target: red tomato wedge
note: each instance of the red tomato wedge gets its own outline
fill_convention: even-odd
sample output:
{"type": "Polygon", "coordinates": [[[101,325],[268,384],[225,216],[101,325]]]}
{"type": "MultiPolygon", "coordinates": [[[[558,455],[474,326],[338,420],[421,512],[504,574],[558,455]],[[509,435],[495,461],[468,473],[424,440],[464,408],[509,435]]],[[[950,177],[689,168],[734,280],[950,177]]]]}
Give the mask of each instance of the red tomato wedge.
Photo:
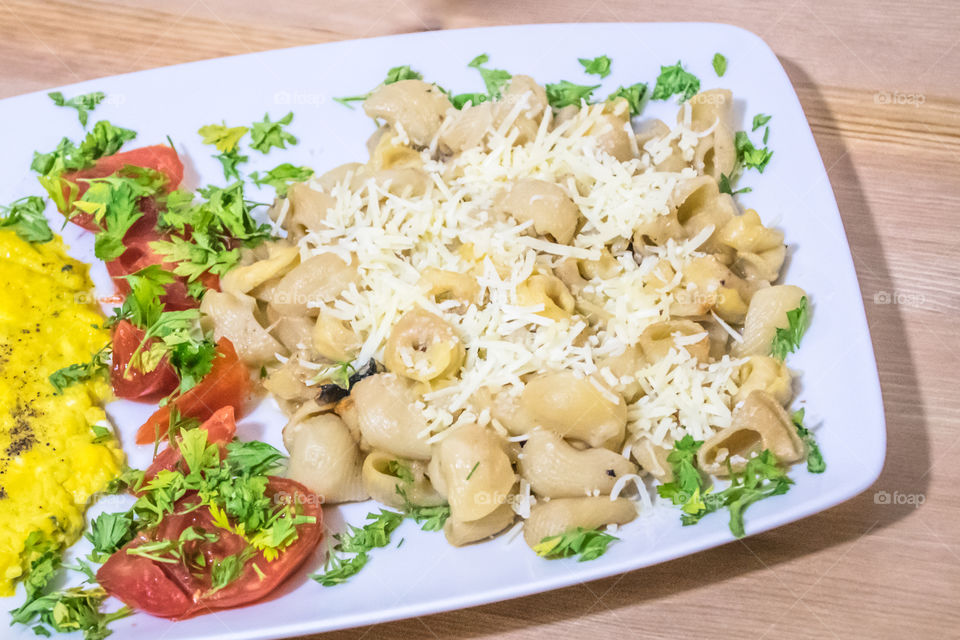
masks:
{"type": "MultiPolygon", "coordinates": [[[[237,414],[241,414],[250,390],[250,378],[246,367],[240,360],[232,343],[226,338],[221,338],[216,345],[218,355],[215,359],[211,370],[195,387],[172,401],[183,417],[191,417],[206,421],[219,409],[229,406],[233,408],[237,414]]],[[[137,444],[146,444],[154,442],[157,432],[163,440],[167,437],[170,413],[170,406],[165,406],[158,409],[138,430],[136,440],[137,444]]]]}
{"type": "MultiPolygon", "coordinates": [[[[97,572],[97,582],[110,594],[132,607],[153,615],[173,619],[182,619],[207,612],[250,604],[269,595],[282,583],[313,553],[323,534],[322,513],[319,497],[295,481],[270,476],[265,493],[276,504],[291,504],[297,514],[314,517],[315,522],[297,525],[297,540],[281,551],[279,557],[269,562],[261,552],[255,552],[242,568],[238,577],[219,590],[212,590],[211,568],[219,560],[239,553],[249,546],[242,536],[216,526],[208,507],[194,508],[200,500],[195,492],[190,492],[177,502],[173,513],[166,515],[157,527],[142,532],[111,556],[97,572]],[[217,541],[193,540],[184,543],[182,557],[195,559],[189,566],[184,562],[161,562],[127,552],[142,545],[167,540],[177,541],[188,526],[202,534],[217,534],[217,541]],[[195,560],[202,556],[202,564],[195,560]]],[[[235,426],[232,407],[227,406],[219,410],[200,427],[208,432],[208,442],[220,444],[222,456],[226,445],[234,438],[235,426]]],[[[144,475],[148,482],[162,469],[177,470],[182,457],[178,449],[167,447],[154,461],[144,475]]]]}
{"type": "MultiPolygon", "coordinates": [[[[207,442],[223,446],[232,441],[236,433],[235,412],[233,406],[226,406],[219,409],[198,427],[207,431],[207,442]]],[[[176,470],[182,456],[178,448],[172,447],[167,447],[156,456],[149,467],[144,471],[144,482],[149,482],[162,470],[176,470]]]]}
{"type": "Polygon", "coordinates": [[[247,546],[246,541],[238,535],[215,526],[209,510],[204,507],[188,511],[198,501],[195,494],[186,496],[177,502],[177,512],[166,516],[158,527],[141,533],[110,557],[97,572],[97,583],[110,594],[133,608],[155,616],[178,620],[213,611],[247,605],[269,596],[313,553],[323,534],[322,513],[318,498],[302,485],[290,479],[270,477],[266,492],[275,502],[284,501],[297,506],[298,513],[316,518],[316,522],[297,525],[297,541],[284,549],[276,559],[268,562],[261,552],[256,552],[244,566],[239,576],[225,587],[211,594],[210,568],[215,561],[240,552],[247,546]],[[204,556],[206,569],[200,572],[196,566],[188,568],[181,563],[167,563],[128,553],[129,549],[161,540],[177,540],[188,526],[202,533],[215,533],[219,535],[217,542],[193,541],[184,544],[184,557],[204,556]]]}
{"type": "MultiPolygon", "coordinates": [[[[145,373],[135,368],[128,368],[130,359],[144,337],[145,331],[124,320],[118,323],[113,333],[113,362],[111,368],[111,380],[114,392],[117,397],[141,402],[154,403],[173,392],[181,382],[176,372],[165,357],[153,371],[145,373]]],[[[148,348],[154,340],[150,339],[144,348],[148,348]]]]}
{"type": "MultiPolygon", "coordinates": [[[[130,165],[157,170],[163,173],[167,178],[168,182],[165,189],[170,192],[178,187],[183,177],[183,165],[176,151],[171,147],[164,145],[154,145],[115,154],[98,159],[92,167],[77,171],[64,173],[63,178],[78,185],[80,196],[88,189],[88,183],[77,180],[106,177],[112,175],[125,166],[130,165]]],[[[80,212],[70,218],[71,222],[91,231],[100,231],[99,227],[91,214],[80,212]]],[[[68,195],[65,189],[64,197],[68,195]]]]}

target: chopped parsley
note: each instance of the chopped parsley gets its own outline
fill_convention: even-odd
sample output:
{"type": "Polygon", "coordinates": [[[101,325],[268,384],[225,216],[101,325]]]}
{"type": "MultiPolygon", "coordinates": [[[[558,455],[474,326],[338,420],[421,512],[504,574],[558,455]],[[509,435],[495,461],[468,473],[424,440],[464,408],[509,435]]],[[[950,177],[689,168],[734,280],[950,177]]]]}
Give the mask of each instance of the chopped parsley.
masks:
{"type": "Polygon", "coordinates": [[[403,509],[405,515],[413,519],[417,524],[421,525],[421,530],[426,531],[438,531],[442,529],[446,521],[450,516],[450,508],[448,504],[433,506],[419,506],[412,503],[408,498],[405,490],[398,485],[395,488],[398,495],[400,495],[404,502],[403,509]]]}
{"type": "Polygon", "coordinates": [[[549,83],[545,85],[548,102],[553,108],[558,109],[568,106],[580,106],[583,101],[589,102],[594,91],[602,85],[578,85],[562,79],[559,83],[549,83]]]}
{"type": "Polygon", "coordinates": [[[727,60],[724,55],[723,55],[718,52],[714,54],[712,61],[712,65],[714,70],[718,77],[723,77],[727,69],[727,60]]]}
{"type": "Polygon", "coordinates": [[[766,147],[757,149],[750,140],[746,132],[742,131],[738,131],[735,135],[735,145],[738,164],[746,168],[755,168],[762,174],[774,153],[766,147]]]}
{"type": "Polygon", "coordinates": [[[767,449],[748,461],[743,471],[739,473],[732,473],[730,486],[718,492],[706,487],[702,474],[696,466],[696,455],[703,442],[694,440],[689,434],[675,443],[667,459],[673,468],[674,481],[657,486],[658,494],[680,507],[683,513],[681,520],[685,526],[695,524],[705,515],[726,508],[730,513],[729,528],[737,538],[745,535],[743,517],[743,512],[750,504],[765,498],[786,493],[792,481],[786,476],[786,471],[780,467],[774,454],[767,449]]]}
{"type": "Polygon", "coordinates": [[[365,517],[369,522],[362,527],[350,526],[348,533],[333,535],[337,542],[332,551],[328,551],[323,573],[317,573],[309,576],[323,586],[329,587],[344,583],[363,568],[369,560],[368,552],[375,548],[381,548],[389,545],[392,532],[401,524],[404,518],[403,514],[392,511],[381,509],[378,514],[370,513],[365,517]],[[350,553],[357,554],[348,558],[343,555],[350,553]]]}
{"type": "Polygon", "coordinates": [[[237,166],[242,163],[246,163],[250,158],[245,155],[241,155],[236,149],[212,156],[221,163],[225,180],[240,179],[240,174],[237,166]]]}
{"type": "Polygon", "coordinates": [[[106,626],[113,621],[131,615],[133,610],[125,606],[115,612],[105,613],[100,611],[100,607],[107,597],[106,591],[98,587],[85,589],[78,586],[60,591],[55,591],[39,597],[12,611],[12,622],[27,625],[36,620],[41,624],[33,627],[35,634],[49,636],[50,630],[44,624],[58,632],[67,632],[83,631],[84,640],[102,640],[112,633],[106,626]]]}
{"type": "Polygon", "coordinates": [[[252,140],[250,147],[264,154],[268,153],[272,147],[286,149],[287,144],[294,145],[298,142],[297,138],[282,128],[291,123],[294,115],[292,111],[276,122],[270,121],[269,114],[265,114],[263,121],[253,123],[250,134],[252,140]]]}
{"type": "Polygon", "coordinates": [[[464,93],[451,96],[450,98],[451,102],[456,109],[460,110],[468,105],[473,106],[481,104],[489,100],[489,95],[482,93],[464,93]]]}
{"type": "Polygon", "coordinates": [[[133,538],[136,532],[132,513],[102,513],[90,524],[90,529],[84,536],[93,544],[93,549],[88,557],[93,562],[100,563],[123,546],[133,538]]]}
{"type": "Polygon", "coordinates": [[[56,106],[73,108],[77,110],[80,123],[85,129],[88,119],[88,113],[96,108],[105,98],[105,94],[101,92],[93,92],[86,94],[79,95],[66,100],[61,92],[51,92],[47,94],[53,101],[56,106]]]}
{"type": "Polygon", "coordinates": [[[246,134],[250,129],[244,126],[232,127],[228,127],[224,124],[212,124],[201,127],[198,132],[202,137],[203,144],[213,144],[220,153],[225,153],[235,151],[239,142],[246,134]]]}
{"type": "Polygon", "coordinates": [[[592,560],[601,556],[607,551],[608,545],[620,539],[603,531],[578,527],[558,535],[545,537],[532,548],[539,556],[547,558],[560,558],[578,556],[580,562],[592,560]]]}
{"type": "Polygon", "coordinates": [[[743,514],[748,506],[760,500],[787,492],[792,481],[788,478],[784,469],[780,467],[776,456],[770,450],[765,450],[748,461],[742,472],[731,474],[731,485],[716,493],[708,492],[704,493],[698,510],[694,512],[687,511],[681,518],[684,525],[696,524],[705,515],[726,508],[729,513],[729,529],[738,538],[745,536],[743,514]]]}
{"type": "MultiPolygon", "coordinates": [[[[413,79],[418,80],[422,79],[422,75],[418,72],[414,70],[408,65],[402,65],[388,69],[385,80],[380,84],[387,85],[400,81],[413,79]]],[[[350,102],[361,102],[367,99],[373,91],[360,95],[333,98],[333,100],[349,108],[353,108],[350,102]]]]}
{"type": "Polygon", "coordinates": [[[611,73],[611,60],[607,55],[602,55],[592,59],[584,58],[577,59],[584,68],[585,73],[592,75],[596,75],[603,79],[611,73]]]}
{"type": "Polygon", "coordinates": [[[801,408],[793,413],[791,417],[793,423],[801,440],[805,443],[807,451],[807,468],[809,472],[818,474],[824,472],[827,467],[815,438],[812,432],[804,426],[805,409],[801,408]]]}
{"type": "Polygon", "coordinates": [[[607,97],[607,101],[611,101],[620,98],[626,99],[630,107],[630,115],[635,116],[639,114],[642,108],[641,103],[646,94],[647,86],[645,83],[636,83],[629,86],[621,86],[607,97]]]}
{"type": "Polygon", "coordinates": [[[752,187],[745,187],[735,190],[732,189],[731,180],[726,174],[721,173],[720,179],[718,182],[719,191],[722,193],[726,193],[731,195],[735,195],[741,193],[747,193],[752,191],[752,187]]]}
{"type": "Polygon", "coordinates": [[[45,203],[42,198],[35,196],[28,196],[17,200],[5,207],[0,206],[0,230],[6,229],[14,231],[24,241],[32,243],[44,243],[52,240],[53,234],[44,216],[45,203]]]}
{"type": "Polygon", "coordinates": [[[62,394],[65,389],[74,384],[92,379],[99,375],[105,375],[108,371],[110,357],[112,348],[109,343],[92,356],[91,361],[84,363],[76,363],[60,369],[49,376],[50,382],[54,388],[57,395],[62,394]]]}
{"type": "Polygon", "coordinates": [[[755,115],[752,121],[752,132],[767,124],[772,117],[772,116],[760,113],[760,114],[755,115]]]}
{"type": "Polygon", "coordinates": [[[78,146],[67,138],[63,138],[53,151],[46,153],[35,152],[31,165],[31,169],[42,175],[58,175],[64,171],[77,170],[90,167],[101,157],[115,154],[124,143],[136,137],[135,131],[114,126],[108,121],[98,121],[78,146]]]}
{"type": "Polygon", "coordinates": [[[290,184],[307,180],[314,174],[313,170],[307,167],[299,166],[295,166],[289,163],[283,163],[267,172],[262,175],[258,172],[251,173],[250,176],[254,183],[260,186],[268,185],[274,187],[278,196],[285,197],[290,184]]]}
{"type": "Polygon", "coordinates": [[[680,95],[683,102],[700,91],[700,79],[685,70],[679,60],[676,65],[668,66],[662,66],[651,98],[655,100],[665,100],[675,95],[680,95]]]}
{"type": "Polygon", "coordinates": [[[483,80],[489,99],[501,98],[503,88],[511,81],[512,75],[507,71],[500,69],[490,69],[482,66],[490,60],[488,54],[480,54],[468,63],[468,67],[477,69],[483,80]]]}
{"type": "Polygon", "coordinates": [[[802,297],[798,307],[786,312],[788,324],[787,328],[777,328],[771,346],[771,355],[780,360],[784,360],[788,353],[794,353],[799,346],[809,322],[808,306],[806,297],[802,297]]]}

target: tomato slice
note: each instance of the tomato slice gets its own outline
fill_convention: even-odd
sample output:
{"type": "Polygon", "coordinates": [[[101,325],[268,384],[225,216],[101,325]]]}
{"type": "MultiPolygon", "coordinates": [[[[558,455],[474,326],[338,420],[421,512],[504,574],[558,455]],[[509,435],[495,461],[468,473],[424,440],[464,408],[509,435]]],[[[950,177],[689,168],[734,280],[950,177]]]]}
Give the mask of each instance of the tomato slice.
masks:
{"type": "MultiPolygon", "coordinates": [[[[86,179],[106,177],[112,175],[125,166],[130,165],[157,170],[164,174],[168,181],[165,190],[169,192],[177,188],[183,177],[183,165],[174,149],[165,145],[153,145],[115,154],[98,159],[93,166],[82,170],[64,173],[65,180],[77,183],[81,197],[89,186],[87,182],[78,182],[79,179],[86,179]]],[[[78,212],[69,219],[74,224],[95,232],[101,230],[91,213],[78,212]]],[[[65,188],[65,197],[69,194],[65,188]]]]}
{"type": "MultiPolygon", "coordinates": [[[[145,335],[145,331],[124,320],[118,323],[114,331],[113,340],[113,362],[111,368],[111,380],[114,392],[117,397],[148,403],[154,403],[173,392],[179,384],[179,377],[165,356],[153,371],[145,373],[135,368],[128,368],[130,359],[145,335]]],[[[144,348],[148,348],[156,340],[150,339],[144,348]]]]}
{"type": "MultiPolygon", "coordinates": [[[[216,349],[218,354],[209,373],[196,386],[180,396],[173,401],[182,416],[196,418],[204,421],[210,418],[219,408],[230,406],[241,416],[250,388],[250,378],[246,367],[240,360],[232,343],[225,336],[217,342],[216,349]]],[[[137,444],[153,443],[158,431],[162,440],[166,438],[169,424],[170,406],[165,406],[158,409],[138,430],[136,440],[137,444]]]]}
{"type": "Polygon", "coordinates": [[[196,494],[184,496],[177,504],[176,511],[164,517],[159,526],[141,533],[110,557],[97,572],[97,582],[111,595],[132,607],[153,615],[178,620],[213,611],[241,606],[261,600],[273,592],[296,571],[313,552],[323,535],[322,512],[318,497],[294,480],[270,476],[265,494],[273,500],[295,504],[297,512],[315,518],[316,522],[297,525],[297,541],[284,549],[276,559],[268,562],[261,552],[256,552],[244,566],[239,576],[222,589],[211,593],[211,567],[215,561],[238,553],[247,547],[247,542],[240,536],[217,527],[208,508],[189,509],[197,504],[196,494]],[[184,544],[184,558],[203,557],[202,567],[197,563],[164,563],[128,553],[130,549],[162,540],[178,540],[182,532],[190,526],[200,533],[215,533],[220,537],[214,542],[193,540],[184,544]]]}
{"type": "MultiPolygon", "coordinates": [[[[219,409],[198,427],[207,431],[207,443],[216,443],[220,445],[225,445],[234,439],[236,433],[235,412],[233,406],[226,406],[219,409]]],[[[151,464],[144,472],[144,482],[149,482],[162,470],[176,470],[183,455],[178,448],[168,446],[155,457],[151,464]]]]}

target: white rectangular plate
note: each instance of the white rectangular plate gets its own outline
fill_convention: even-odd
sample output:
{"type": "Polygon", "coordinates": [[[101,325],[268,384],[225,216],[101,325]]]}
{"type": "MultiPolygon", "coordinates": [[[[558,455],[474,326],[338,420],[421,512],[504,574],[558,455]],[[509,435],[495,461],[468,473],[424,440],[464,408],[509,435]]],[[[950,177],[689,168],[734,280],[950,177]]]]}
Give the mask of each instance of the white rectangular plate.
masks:
{"type": "MultiPolygon", "coordinates": [[[[746,516],[747,533],[757,533],[832,507],[866,489],[880,473],[885,453],[885,429],[878,378],[854,266],[828,178],[797,97],[774,53],[757,36],[733,26],[697,23],[539,25],[422,33],[312,46],[199,62],[76,84],[62,89],[67,96],[100,89],[109,97],[91,117],[136,130],[139,137],[127,147],[163,142],[168,133],[187,163],[186,186],[224,182],[219,165],[195,132],[202,125],[223,120],[232,126],[295,111],[292,131],[301,141],[287,152],[274,150],[267,158],[252,152],[250,169],[266,169],[285,161],[312,166],[319,173],[344,162],[366,159],[365,140],[372,131],[370,119],[331,100],[334,96],[362,94],[381,81],[389,67],[407,63],[433,81],[459,92],[483,90],[479,74],[465,65],[479,53],[490,53],[490,66],[533,76],[540,83],[566,80],[592,84],[596,76],[585,76],[576,58],[606,54],[613,59],[613,72],[594,95],[605,96],[618,86],[643,81],[652,89],[661,64],[682,63],[702,80],[702,88],[725,87],[733,91],[739,127],[747,129],[754,113],[770,113],[772,160],[763,175],[751,171],[740,183],[754,190],[739,197],[743,206],[757,209],[765,222],[783,228],[791,251],[785,280],[810,292],[814,318],[801,350],[790,358],[790,367],[801,370],[799,404],[806,407],[828,465],[824,475],[810,475],[800,464],[790,473],[797,481],[788,494],[753,505],[746,516]],[[710,62],[717,51],[730,61],[725,77],[717,79],[710,62]]],[[[448,546],[441,533],[420,532],[409,520],[394,535],[404,546],[375,551],[367,568],[345,585],[325,589],[300,574],[268,602],[175,623],[140,614],[114,623],[115,638],[258,639],[285,637],[433,613],[535,593],[644,567],[731,541],[725,514],[708,516],[696,526],[682,527],[676,509],[658,508],[623,529],[606,555],[592,562],[540,559],[518,538],[509,543],[503,539],[459,549],[448,546]]],[[[74,110],[55,108],[43,92],[0,101],[0,122],[19,124],[8,129],[0,159],[0,203],[42,192],[28,168],[34,150],[51,150],[64,134],[76,140],[81,134],[74,110]]],[[[146,407],[118,401],[109,408],[133,464],[145,465],[151,448],[131,445],[136,428],[150,412],[146,407]]],[[[240,435],[279,444],[283,415],[266,404],[241,422],[240,435]]],[[[372,504],[355,504],[325,510],[330,530],[343,531],[345,520],[359,525],[372,504]]],[[[63,232],[75,256],[93,263],[91,239],[68,227],[63,232]]],[[[651,102],[643,116],[673,120],[677,105],[651,102]]],[[[113,293],[101,264],[91,270],[102,295],[113,293]]],[[[308,566],[311,571],[319,567],[322,549],[308,566]]]]}

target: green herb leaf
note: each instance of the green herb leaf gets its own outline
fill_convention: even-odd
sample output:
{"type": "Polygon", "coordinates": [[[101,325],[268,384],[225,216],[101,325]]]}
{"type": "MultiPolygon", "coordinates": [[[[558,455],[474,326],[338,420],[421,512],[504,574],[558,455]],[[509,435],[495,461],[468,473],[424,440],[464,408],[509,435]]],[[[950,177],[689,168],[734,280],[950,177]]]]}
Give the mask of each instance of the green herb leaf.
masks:
{"type": "Polygon", "coordinates": [[[721,173],[720,179],[718,182],[719,191],[722,193],[726,193],[731,195],[735,195],[741,193],[747,193],[753,190],[749,187],[745,187],[734,191],[732,188],[730,178],[725,174],[721,173]]]}
{"type": "Polygon", "coordinates": [[[547,558],[561,558],[579,555],[578,562],[593,560],[601,556],[606,552],[609,545],[618,538],[600,530],[592,530],[578,527],[558,535],[545,537],[532,548],[539,556],[547,558]]]}
{"type": "Polygon", "coordinates": [[[85,129],[88,119],[88,113],[96,108],[97,105],[104,100],[105,94],[101,92],[93,92],[86,94],[76,96],[67,100],[61,92],[52,92],[47,94],[57,106],[73,108],[77,110],[80,123],[85,129]]]}
{"type": "Polygon", "coordinates": [[[810,473],[823,473],[826,469],[826,464],[814,435],[811,431],[804,426],[804,421],[805,409],[801,408],[792,414],[792,421],[796,429],[798,434],[806,446],[807,452],[807,468],[810,473]]]}
{"type": "Polygon", "coordinates": [[[489,69],[482,66],[490,60],[488,54],[481,54],[474,58],[467,66],[478,70],[484,82],[487,93],[490,99],[495,99],[501,97],[503,88],[510,82],[512,76],[509,72],[499,69],[489,69]]]}
{"type": "Polygon", "coordinates": [[[234,149],[214,156],[221,164],[225,180],[240,179],[240,174],[237,166],[242,163],[246,163],[249,159],[248,156],[239,154],[238,150],[234,149]]]}
{"type": "Polygon", "coordinates": [[[578,85],[565,80],[558,83],[549,83],[545,85],[548,102],[553,108],[558,109],[568,106],[580,106],[583,101],[589,102],[593,91],[602,85],[578,85]]]}
{"type": "Polygon", "coordinates": [[[280,463],[287,458],[274,447],[266,443],[257,441],[234,441],[226,445],[227,453],[225,463],[232,472],[238,475],[244,474],[253,475],[266,475],[275,474],[280,468],[280,463]]]}
{"type": "Polygon", "coordinates": [[[241,552],[218,559],[214,559],[211,564],[211,588],[206,595],[210,595],[222,589],[230,584],[240,577],[246,564],[257,552],[251,547],[247,547],[241,552]]]}
{"type": "Polygon", "coordinates": [[[378,514],[370,513],[365,518],[370,521],[360,528],[351,526],[348,533],[335,535],[338,543],[335,547],[336,551],[347,553],[364,553],[376,548],[389,546],[391,533],[403,522],[404,515],[397,512],[381,509],[378,514]]]}
{"type": "Polygon", "coordinates": [[[112,349],[109,343],[94,354],[89,362],[85,363],[73,364],[58,370],[49,376],[50,382],[58,395],[71,385],[89,380],[98,375],[105,375],[109,369],[109,360],[112,349]]]}
{"type": "Polygon", "coordinates": [[[786,313],[788,324],[788,328],[777,328],[771,347],[771,355],[780,360],[784,360],[788,353],[795,352],[799,345],[809,323],[807,298],[803,296],[798,307],[786,313]]]}
{"type": "Polygon", "coordinates": [[[426,531],[438,531],[442,529],[451,512],[448,504],[433,506],[421,506],[413,504],[408,498],[405,490],[397,484],[395,488],[397,494],[400,495],[404,503],[403,508],[404,514],[408,517],[412,518],[417,524],[421,525],[421,530],[426,531]]]}
{"type": "Polygon", "coordinates": [[[405,461],[397,460],[389,460],[387,466],[387,473],[407,483],[412,484],[415,480],[413,473],[409,465],[405,461]]]}
{"type": "Polygon", "coordinates": [[[712,65],[718,77],[722,77],[725,73],[727,68],[727,59],[723,55],[719,53],[715,53],[712,60],[712,65]]]}
{"type": "Polygon", "coordinates": [[[605,55],[602,55],[592,59],[582,58],[578,58],[580,63],[584,68],[586,74],[597,75],[602,78],[607,77],[611,71],[611,59],[605,55]]]}
{"type": "Polygon", "coordinates": [[[269,114],[265,114],[263,121],[253,123],[251,133],[252,140],[250,147],[262,153],[266,154],[274,147],[286,150],[286,144],[296,145],[298,141],[296,137],[282,128],[293,121],[293,113],[292,111],[276,122],[270,120],[269,114]]]}
{"type": "Polygon", "coordinates": [[[348,559],[332,557],[329,561],[326,570],[322,573],[313,574],[309,577],[325,587],[331,587],[344,583],[359,572],[367,563],[369,559],[367,553],[360,553],[348,559]]]}
{"type": "Polygon", "coordinates": [[[89,531],[84,535],[93,545],[93,550],[89,556],[91,561],[99,563],[118,550],[133,538],[136,533],[132,513],[127,512],[123,513],[103,513],[93,520],[89,531]]]}
{"type": "Polygon", "coordinates": [[[488,95],[483,93],[462,93],[450,97],[450,101],[456,109],[460,110],[464,108],[469,104],[471,106],[482,104],[490,99],[488,95]]]}
{"type": "Polygon", "coordinates": [[[762,113],[754,116],[752,123],[752,131],[755,131],[766,124],[773,116],[762,114],[762,113]]]}
{"type": "Polygon", "coordinates": [[[626,87],[622,86],[607,97],[607,101],[611,101],[620,98],[626,99],[630,107],[630,112],[631,116],[637,116],[641,111],[641,103],[647,91],[647,85],[644,83],[637,83],[626,87]]]}
{"type": "Polygon", "coordinates": [[[226,127],[225,124],[212,124],[201,127],[197,132],[203,137],[202,144],[214,144],[217,150],[224,154],[236,151],[238,143],[249,130],[249,128],[244,126],[232,127],[226,127]]]}
{"type": "Polygon", "coordinates": [[[254,183],[260,186],[269,185],[275,188],[277,195],[281,197],[285,197],[290,184],[298,182],[302,182],[310,178],[314,173],[311,168],[300,166],[295,166],[289,163],[283,163],[274,168],[262,175],[258,172],[253,172],[250,176],[254,183]]]}
{"type": "MultiPolygon", "coordinates": [[[[100,608],[108,594],[101,588],[82,589],[78,587],[51,593],[36,599],[11,612],[12,622],[22,624],[29,624],[35,620],[50,627],[57,632],[65,632],[83,631],[84,640],[102,640],[112,633],[106,626],[111,622],[132,614],[133,610],[127,607],[111,613],[102,613],[100,608]]],[[[39,626],[33,630],[44,629],[49,634],[45,627],[39,626]]]]}
{"type": "Polygon", "coordinates": [[[422,80],[422,75],[418,72],[414,70],[408,65],[401,65],[389,69],[383,84],[388,85],[403,80],[422,80]]]}
{"type": "Polygon", "coordinates": [[[44,215],[45,204],[42,198],[35,196],[28,196],[17,200],[6,207],[0,206],[0,230],[7,229],[14,231],[24,241],[32,243],[44,243],[49,241],[53,238],[53,234],[44,215]]]}
{"type": "Polygon", "coordinates": [[[679,60],[676,65],[668,66],[662,66],[652,96],[652,100],[665,100],[675,95],[681,95],[681,101],[685,101],[700,91],[700,80],[694,75],[684,70],[682,64],[679,60]]]}
{"type": "Polygon", "coordinates": [[[750,140],[745,131],[738,131],[735,135],[735,146],[737,153],[737,160],[739,164],[747,168],[755,168],[762,174],[774,153],[766,148],[757,149],[750,140]]]}

